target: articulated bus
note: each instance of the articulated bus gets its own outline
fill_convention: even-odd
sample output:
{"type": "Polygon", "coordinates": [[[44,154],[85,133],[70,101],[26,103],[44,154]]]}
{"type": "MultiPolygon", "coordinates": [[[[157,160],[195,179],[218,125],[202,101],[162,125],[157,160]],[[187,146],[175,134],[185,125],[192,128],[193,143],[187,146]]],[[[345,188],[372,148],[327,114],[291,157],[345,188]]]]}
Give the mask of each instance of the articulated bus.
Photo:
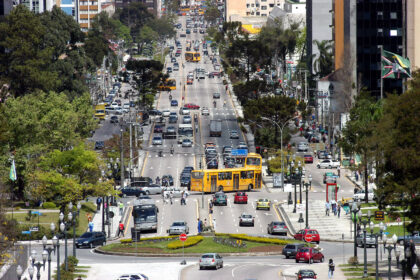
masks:
{"type": "Polygon", "coordinates": [[[158,85],[158,89],[161,91],[177,90],[176,89],[176,80],[174,79],[169,79],[165,81],[158,85]]]}
{"type": "Polygon", "coordinates": [[[191,191],[203,191],[206,193],[214,193],[220,191],[228,192],[231,191],[242,191],[246,190],[250,191],[253,189],[261,189],[262,183],[262,159],[260,155],[255,153],[249,153],[247,156],[243,167],[222,169],[193,170],[191,174],[191,191]]]}
{"type": "Polygon", "coordinates": [[[201,56],[199,52],[185,52],[185,60],[188,62],[199,62],[201,60],[201,56]]]}

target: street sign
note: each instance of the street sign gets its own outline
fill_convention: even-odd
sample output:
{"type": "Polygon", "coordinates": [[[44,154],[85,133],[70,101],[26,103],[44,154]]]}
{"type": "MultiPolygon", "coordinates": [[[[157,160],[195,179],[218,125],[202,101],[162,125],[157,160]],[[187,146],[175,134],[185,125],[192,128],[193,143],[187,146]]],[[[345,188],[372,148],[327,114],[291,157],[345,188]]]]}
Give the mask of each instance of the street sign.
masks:
{"type": "Polygon", "coordinates": [[[306,242],[312,242],[312,235],[305,235],[304,239],[305,239],[306,242]]]}
{"type": "Polygon", "coordinates": [[[24,234],[29,235],[31,234],[31,231],[23,231],[20,233],[26,235],[24,234]]]}
{"type": "Polygon", "coordinates": [[[247,156],[248,152],[248,150],[246,149],[234,149],[231,151],[231,155],[234,156],[247,156]]]}
{"type": "Polygon", "coordinates": [[[179,240],[184,242],[185,241],[187,240],[187,235],[184,233],[179,236],[179,240]]]}
{"type": "Polygon", "coordinates": [[[37,227],[31,227],[30,230],[32,232],[38,232],[39,230],[39,228],[37,227]]]}
{"type": "Polygon", "coordinates": [[[375,211],[375,220],[384,220],[384,211],[375,211]]]}
{"type": "Polygon", "coordinates": [[[280,173],[273,173],[273,186],[274,188],[278,188],[281,187],[282,177],[281,178],[282,174],[280,173]]]}
{"type": "Polygon", "coordinates": [[[305,211],[305,205],[303,204],[298,204],[296,205],[297,209],[297,213],[304,213],[305,211]]]}

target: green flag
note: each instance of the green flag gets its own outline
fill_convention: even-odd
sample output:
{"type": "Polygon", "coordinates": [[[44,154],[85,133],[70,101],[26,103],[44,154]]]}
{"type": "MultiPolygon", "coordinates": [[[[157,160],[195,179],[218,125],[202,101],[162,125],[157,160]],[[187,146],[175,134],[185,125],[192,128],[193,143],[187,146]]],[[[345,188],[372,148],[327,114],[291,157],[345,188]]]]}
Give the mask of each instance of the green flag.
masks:
{"type": "Polygon", "coordinates": [[[17,178],[16,173],[15,162],[13,159],[12,164],[10,170],[9,176],[10,180],[15,181],[16,181],[17,178]]]}
{"type": "Polygon", "coordinates": [[[382,67],[382,71],[381,76],[383,79],[388,78],[394,79],[409,78],[411,77],[411,66],[410,62],[408,58],[404,58],[394,53],[387,51],[383,50],[381,56],[382,67]]]}

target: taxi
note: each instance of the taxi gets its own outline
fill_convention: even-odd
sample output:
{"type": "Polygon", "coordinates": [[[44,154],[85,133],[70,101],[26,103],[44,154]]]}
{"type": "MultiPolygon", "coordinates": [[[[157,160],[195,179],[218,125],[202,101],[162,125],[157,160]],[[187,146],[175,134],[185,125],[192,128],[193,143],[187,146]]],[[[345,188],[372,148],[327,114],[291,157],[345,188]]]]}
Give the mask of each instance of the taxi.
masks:
{"type": "Polygon", "coordinates": [[[259,199],[256,204],[256,208],[257,210],[264,209],[268,210],[268,211],[270,210],[270,206],[271,204],[269,200],[265,198],[261,198],[263,199],[259,199]]]}

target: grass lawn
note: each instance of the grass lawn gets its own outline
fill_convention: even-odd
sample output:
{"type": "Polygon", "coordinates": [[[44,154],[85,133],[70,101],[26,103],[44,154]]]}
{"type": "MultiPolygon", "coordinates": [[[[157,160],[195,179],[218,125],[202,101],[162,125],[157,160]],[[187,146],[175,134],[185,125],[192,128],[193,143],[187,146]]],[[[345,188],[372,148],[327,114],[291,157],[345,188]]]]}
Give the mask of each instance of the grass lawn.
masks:
{"type": "MultiPolygon", "coordinates": [[[[404,234],[404,230],[402,225],[400,226],[388,226],[385,232],[389,232],[388,237],[389,238],[391,238],[395,233],[398,236],[403,236],[404,234]]],[[[374,231],[374,233],[376,233],[380,232],[380,230],[379,228],[375,228],[374,231]]],[[[406,235],[409,234],[409,233],[406,228],[405,233],[406,235]]]]}
{"type": "MultiPolygon", "coordinates": [[[[283,247],[283,246],[271,244],[246,241],[246,248],[235,248],[230,246],[217,243],[213,241],[213,237],[205,237],[204,240],[196,245],[186,248],[185,249],[185,253],[204,253],[208,252],[227,253],[247,252],[257,250],[263,247],[267,247],[264,249],[272,249],[269,251],[278,251],[280,253],[283,247]]],[[[102,250],[107,251],[118,252],[159,253],[173,253],[175,254],[182,253],[182,249],[171,250],[166,247],[171,241],[152,242],[142,241],[137,243],[124,244],[116,243],[107,245],[101,248],[102,250]]]]}
{"type": "MultiPolygon", "coordinates": [[[[362,209],[362,213],[365,214],[367,214],[369,210],[371,213],[372,217],[371,221],[375,224],[379,224],[381,222],[386,223],[393,222],[397,222],[397,216],[391,216],[387,214],[385,210],[385,219],[383,221],[377,220],[374,219],[374,217],[375,211],[379,211],[380,210],[376,208],[374,209],[362,209]]],[[[409,222],[409,219],[407,218],[404,220],[407,222],[409,222]]],[[[403,217],[402,216],[400,217],[401,221],[403,221],[403,217]]],[[[400,213],[401,215],[403,214],[401,213],[400,213]]]]}
{"type": "MultiPolygon", "coordinates": [[[[32,226],[38,226],[38,217],[39,219],[39,226],[44,227],[49,230],[51,222],[55,222],[56,228],[59,220],[59,212],[52,212],[42,213],[43,208],[38,210],[43,214],[39,216],[37,215],[32,215],[31,221],[27,221],[26,218],[28,214],[26,213],[14,213],[12,217],[19,222],[24,224],[28,224],[32,226]]],[[[76,234],[80,235],[85,232],[88,226],[88,222],[87,215],[93,215],[96,210],[95,204],[91,202],[85,202],[87,203],[82,203],[82,207],[80,211],[78,227],[76,229],[76,234]]],[[[10,219],[12,216],[9,212],[6,217],[10,219]]],[[[70,231],[72,234],[72,227],[70,231]]]]}

